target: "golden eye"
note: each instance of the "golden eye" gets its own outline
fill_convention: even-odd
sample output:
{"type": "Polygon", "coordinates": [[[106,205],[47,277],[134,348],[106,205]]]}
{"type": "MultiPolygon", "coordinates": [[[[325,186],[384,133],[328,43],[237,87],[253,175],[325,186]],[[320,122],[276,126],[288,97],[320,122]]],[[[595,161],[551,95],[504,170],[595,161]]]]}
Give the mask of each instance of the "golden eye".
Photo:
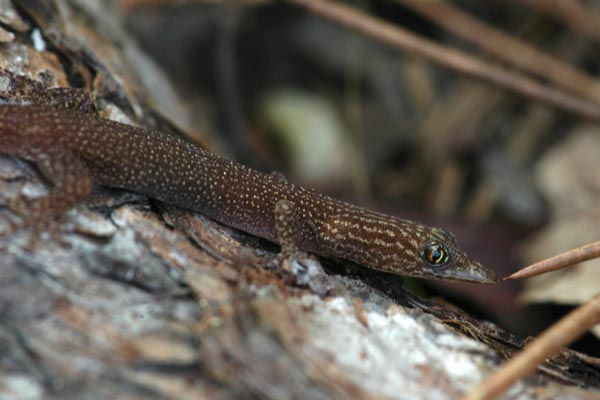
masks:
{"type": "Polygon", "coordinates": [[[441,267],[446,266],[450,258],[449,250],[445,246],[437,243],[430,243],[426,245],[421,255],[424,261],[431,266],[436,267],[441,267]]]}

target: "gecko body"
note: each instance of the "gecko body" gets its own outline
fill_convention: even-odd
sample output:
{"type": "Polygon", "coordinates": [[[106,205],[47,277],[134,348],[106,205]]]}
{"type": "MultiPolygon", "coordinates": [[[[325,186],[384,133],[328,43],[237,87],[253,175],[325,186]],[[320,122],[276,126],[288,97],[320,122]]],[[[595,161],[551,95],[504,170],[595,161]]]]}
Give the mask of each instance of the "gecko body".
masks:
{"type": "MultiPolygon", "coordinates": [[[[493,272],[467,257],[459,248],[453,236],[443,229],[430,227],[356,206],[291,183],[274,174],[265,174],[212,153],[184,140],[153,130],[136,127],[101,118],[85,111],[86,100],[56,101],[51,90],[29,90],[21,77],[14,81],[8,95],[22,100],[17,104],[13,101],[0,105],[0,153],[14,154],[34,162],[53,187],[48,196],[30,205],[30,218],[38,218],[62,212],[88,195],[94,184],[134,191],[165,202],[206,215],[225,224],[278,243],[275,212],[279,201],[291,205],[294,222],[293,241],[299,249],[323,256],[349,260],[373,269],[410,276],[481,283],[495,283],[497,279],[493,272]]],[[[57,98],[64,100],[64,89],[57,98]]]]}

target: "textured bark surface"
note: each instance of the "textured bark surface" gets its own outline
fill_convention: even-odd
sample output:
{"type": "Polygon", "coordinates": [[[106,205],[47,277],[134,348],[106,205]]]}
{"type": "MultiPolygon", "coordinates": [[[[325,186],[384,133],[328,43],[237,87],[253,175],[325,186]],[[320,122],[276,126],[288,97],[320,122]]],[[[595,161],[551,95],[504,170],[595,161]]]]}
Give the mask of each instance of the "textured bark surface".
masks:
{"type": "MultiPolygon", "coordinates": [[[[74,209],[56,221],[0,239],[0,399],[85,398],[153,399],[290,398],[453,399],[473,386],[523,343],[490,324],[482,323],[445,304],[421,300],[404,291],[398,277],[361,272],[350,266],[326,263],[325,271],[315,259],[288,260],[279,268],[273,268],[276,247],[196,215],[129,193],[99,189],[93,200],[74,209]]],[[[62,1],[21,1],[19,12],[4,20],[4,30],[0,35],[0,66],[63,86],[75,80],[93,92],[104,116],[147,124],[169,130],[170,124],[142,105],[150,103],[185,128],[193,121],[156,68],[128,41],[106,9],[98,11],[81,0],[77,7],[62,1]],[[32,47],[39,28],[47,47],[32,47]]],[[[597,398],[600,379],[600,362],[572,352],[563,352],[537,375],[514,388],[508,398],[597,398]]],[[[0,157],[0,192],[3,199],[43,196],[47,188],[30,165],[7,155],[0,157]]],[[[19,217],[3,208],[3,223],[19,217]]],[[[11,3],[0,2],[4,15],[10,15],[11,3]]]]}

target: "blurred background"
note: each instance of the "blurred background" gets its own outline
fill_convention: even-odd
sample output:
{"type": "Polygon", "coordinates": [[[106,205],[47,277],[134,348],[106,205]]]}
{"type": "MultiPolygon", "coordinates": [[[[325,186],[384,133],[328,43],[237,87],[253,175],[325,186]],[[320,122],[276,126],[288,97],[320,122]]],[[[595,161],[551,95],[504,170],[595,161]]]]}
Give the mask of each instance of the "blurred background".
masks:
{"type": "MultiPolygon", "coordinates": [[[[252,1],[196,1],[122,0],[117,3],[124,19],[140,44],[170,76],[194,112],[195,139],[212,150],[264,171],[282,171],[293,181],[367,207],[451,230],[468,253],[504,277],[525,265],[600,238],[600,83],[599,79],[600,9],[599,1],[553,0],[420,2],[403,0],[324,2],[342,6],[325,19],[302,0],[272,2],[252,1]],[[399,28],[400,44],[380,38],[343,19],[347,10],[372,22],[375,32],[399,28]]],[[[573,307],[592,297],[600,288],[600,262],[595,261],[525,282],[501,283],[495,287],[424,281],[410,283],[415,290],[444,298],[519,335],[535,335],[573,307]]],[[[599,357],[600,345],[591,333],[572,347],[599,357]]]]}

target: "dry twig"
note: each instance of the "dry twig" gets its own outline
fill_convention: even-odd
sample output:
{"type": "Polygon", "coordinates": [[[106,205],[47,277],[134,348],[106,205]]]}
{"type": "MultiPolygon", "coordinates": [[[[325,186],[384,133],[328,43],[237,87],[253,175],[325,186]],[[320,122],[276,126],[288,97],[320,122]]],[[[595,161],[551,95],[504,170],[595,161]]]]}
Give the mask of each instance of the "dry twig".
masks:
{"type": "Polygon", "coordinates": [[[576,0],[519,0],[523,3],[529,6],[539,12],[562,22],[567,26],[574,31],[582,33],[591,37],[596,41],[600,43],[600,17],[589,9],[585,8],[580,1],[576,0]]]}
{"type": "Polygon", "coordinates": [[[507,71],[494,64],[485,62],[477,58],[451,48],[439,45],[392,24],[370,16],[355,9],[335,1],[321,0],[287,0],[292,3],[305,8],[314,13],[400,50],[411,52],[427,58],[444,66],[470,76],[475,77],[499,86],[516,92],[527,97],[538,100],[584,117],[596,120],[600,120],[600,106],[593,102],[579,98],[553,87],[547,87],[519,73],[507,71]]]}
{"type": "Polygon", "coordinates": [[[600,82],[583,72],[515,37],[505,33],[481,21],[455,6],[449,2],[431,2],[419,0],[395,0],[448,30],[514,66],[544,78],[566,89],[595,101],[600,101],[600,82]]]}
{"type": "Polygon", "coordinates": [[[520,279],[534,276],[559,269],[568,266],[584,261],[599,257],[600,257],[600,240],[568,251],[533,264],[522,269],[509,276],[504,278],[504,280],[509,280],[520,279]]]}
{"type": "MultiPolygon", "coordinates": [[[[576,309],[549,328],[533,342],[527,346],[518,354],[509,361],[497,372],[485,380],[474,390],[464,398],[465,400],[486,399],[494,398],[503,392],[517,380],[525,377],[534,371],[545,360],[553,356],[561,350],[561,348],[571,343],[596,324],[600,322],[600,293],[592,299],[592,300],[576,309]]],[[[517,279],[541,274],[571,265],[600,256],[600,241],[588,244],[536,263],[521,270],[505,279],[517,279]]]]}
{"type": "Polygon", "coordinates": [[[600,293],[589,302],[570,313],[548,329],[535,340],[509,361],[498,371],[480,384],[477,388],[467,395],[463,400],[470,400],[491,399],[499,395],[517,380],[525,377],[536,370],[541,363],[555,354],[600,321],[600,293]]]}

